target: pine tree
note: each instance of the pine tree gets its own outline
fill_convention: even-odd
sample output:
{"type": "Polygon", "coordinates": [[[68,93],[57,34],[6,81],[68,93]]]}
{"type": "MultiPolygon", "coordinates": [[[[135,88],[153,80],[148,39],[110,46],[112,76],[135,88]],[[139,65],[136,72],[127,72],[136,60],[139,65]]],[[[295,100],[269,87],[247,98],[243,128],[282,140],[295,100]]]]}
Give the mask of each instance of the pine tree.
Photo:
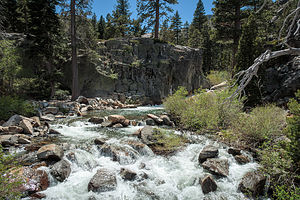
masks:
{"type": "Polygon", "coordinates": [[[105,31],[105,29],[106,23],[104,18],[101,14],[100,21],[99,19],[97,30],[98,34],[98,38],[100,39],[104,39],[105,31]]]}
{"type": "Polygon", "coordinates": [[[248,16],[246,14],[247,10],[243,9],[242,9],[250,4],[250,0],[216,0],[213,2],[216,8],[213,8],[214,14],[214,20],[216,31],[216,36],[219,40],[228,41],[232,40],[233,42],[231,46],[232,51],[231,66],[231,73],[236,63],[236,55],[238,48],[239,41],[242,29],[241,28],[242,23],[242,19],[248,16]]]}
{"type": "Polygon", "coordinates": [[[164,20],[161,27],[160,36],[161,40],[166,42],[170,42],[171,34],[169,28],[168,20],[164,20]]]}
{"type": "Polygon", "coordinates": [[[173,12],[173,11],[169,5],[176,4],[178,3],[177,0],[137,0],[137,6],[138,14],[143,20],[147,20],[148,28],[154,25],[154,38],[158,39],[159,37],[160,18],[163,16],[167,16],[168,11],[169,12],[173,12]]]}
{"type": "Polygon", "coordinates": [[[200,48],[202,44],[203,39],[201,34],[199,30],[192,26],[190,28],[189,34],[189,38],[188,45],[193,48],[200,48]]]}
{"type": "Polygon", "coordinates": [[[135,20],[134,18],[132,21],[131,34],[135,36],[136,37],[142,37],[140,36],[144,34],[146,30],[141,26],[142,22],[143,21],[139,18],[135,20]]]}
{"type": "Polygon", "coordinates": [[[27,33],[28,33],[29,25],[29,19],[30,17],[28,12],[29,12],[28,4],[29,0],[18,0],[17,3],[17,14],[18,32],[27,33]]]}
{"type": "Polygon", "coordinates": [[[178,11],[176,11],[175,15],[172,17],[170,29],[173,31],[174,38],[173,41],[178,45],[180,40],[181,30],[182,23],[181,18],[178,11]]]}
{"type": "Polygon", "coordinates": [[[116,30],[114,25],[112,21],[113,21],[112,16],[108,13],[106,17],[106,23],[104,35],[104,38],[107,39],[115,37],[116,30]]]}
{"type": "Polygon", "coordinates": [[[123,37],[127,35],[129,35],[130,25],[131,23],[130,18],[131,14],[129,10],[129,4],[128,0],[117,0],[117,4],[115,9],[113,12],[113,22],[116,28],[116,32],[117,36],[121,36],[123,37]]]}
{"type": "Polygon", "coordinates": [[[3,20],[4,24],[4,26],[7,32],[16,32],[17,30],[17,11],[16,13],[17,7],[17,1],[15,0],[3,0],[2,5],[3,3],[4,12],[4,16],[5,20],[3,20]]]}
{"type": "Polygon", "coordinates": [[[193,26],[201,32],[202,31],[202,27],[203,27],[207,20],[207,17],[205,16],[205,12],[202,0],[199,0],[197,6],[197,7],[194,13],[194,17],[192,23],[193,26]]]}
{"type": "Polygon", "coordinates": [[[189,28],[190,26],[188,21],[187,20],[183,26],[182,31],[182,36],[180,44],[183,45],[187,46],[188,45],[189,35],[189,28]]]}
{"type": "Polygon", "coordinates": [[[91,20],[91,23],[94,31],[97,31],[97,17],[95,13],[94,13],[91,20]]]}

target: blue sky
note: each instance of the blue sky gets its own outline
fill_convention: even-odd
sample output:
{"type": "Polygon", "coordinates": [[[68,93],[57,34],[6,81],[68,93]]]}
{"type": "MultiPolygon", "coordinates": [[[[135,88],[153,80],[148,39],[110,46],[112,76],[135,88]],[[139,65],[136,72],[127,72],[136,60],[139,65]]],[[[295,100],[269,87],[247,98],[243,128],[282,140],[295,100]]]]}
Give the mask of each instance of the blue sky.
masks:
{"type": "MultiPolygon", "coordinates": [[[[196,8],[198,1],[199,0],[178,0],[178,4],[171,7],[175,10],[174,11],[178,10],[183,22],[187,21],[191,22],[193,18],[193,14],[196,8]]],[[[115,5],[116,5],[117,0],[94,0],[93,8],[93,12],[95,12],[98,18],[102,15],[105,17],[108,13],[112,13],[112,9],[113,10],[115,5]]],[[[208,14],[212,14],[212,13],[211,9],[213,5],[212,4],[213,0],[202,0],[207,15],[208,14]]],[[[129,0],[130,5],[130,9],[132,13],[132,18],[136,18],[137,13],[136,8],[136,0],[129,0]]]]}

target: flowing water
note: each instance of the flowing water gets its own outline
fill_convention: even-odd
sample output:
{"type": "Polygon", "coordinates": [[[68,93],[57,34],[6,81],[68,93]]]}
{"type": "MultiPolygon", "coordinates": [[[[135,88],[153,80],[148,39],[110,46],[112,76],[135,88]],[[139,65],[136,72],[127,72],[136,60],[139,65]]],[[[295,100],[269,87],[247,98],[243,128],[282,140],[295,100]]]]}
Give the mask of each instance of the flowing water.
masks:
{"type": "MultiPolygon", "coordinates": [[[[72,171],[69,177],[62,183],[56,182],[54,178],[49,174],[51,183],[49,188],[44,192],[49,200],[90,200],[88,199],[121,200],[125,199],[132,200],[162,199],[171,200],[194,200],[209,199],[224,200],[247,199],[243,194],[237,191],[238,185],[244,174],[257,168],[258,164],[253,161],[244,165],[238,165],[232,155],[227,153],[228,147],[208,139],[204,136],[197,136],[187,133],[184,134],[193,142],[185,147],[180,151],[173,155],[166,157],[155,155],[147,146],[137,151],[127,144],[126,141],[131,140],[139,140],[129,135],[143,126],[130,127],[117,129],[101,128],[97,125],[87,122],[87,118],[70,118],[59,121],[51,126],[62,134],[59,139],[66,149],[64,159],[70,162],[72,171]],[[206,195],[203,194],[199,179],[209,173],[198,164],[198,156],[202,149],[209,144],[213,144],[219,147],[219,158],[225,158],[229,160],[229,176],[224,178],[215,178],[218,187],[216,192],[212,192],[206,195]],[[100,193],[88,192],[88,183],[99,168],[104,168],[109,169],[115,172],[117,179],[117,190],[100,193]],[[130,152],[130,156],[124,154],[118,162],[101,155],[99,149],[94,143],[94,138],[105,138],[109,144],[120,147],[126,151],[130,152]],[[130,169],[138,174],[138,178],[133,181],[124,181],[119,174],[121,168],[130,169]],[[71,152],[73,156],[73,160],[68,156],[71,152]]],[[[147,113],[164,113],[162,107],[141,107],[134,109],[128,109],[108,111],[99,111],[91,114],[98,116],[106,116],[110,114],[120,114],[130,119],[142,119],[147,113]]],[[[50,169],[44,167],[47,172],[50,169]]],[[[176,132],[178,135],[183,133],[176,132]]]]}

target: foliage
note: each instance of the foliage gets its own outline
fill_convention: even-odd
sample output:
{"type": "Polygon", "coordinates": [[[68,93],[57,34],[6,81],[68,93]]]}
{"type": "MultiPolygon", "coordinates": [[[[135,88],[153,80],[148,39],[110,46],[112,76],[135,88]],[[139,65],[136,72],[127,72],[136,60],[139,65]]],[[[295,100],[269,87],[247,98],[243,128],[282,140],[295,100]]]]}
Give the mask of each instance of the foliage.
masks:
{"type": "Polygon", "coordinates": [[[212,85],[216,85],[221,83],[225,81],[229,81],[230,79],[230,74],[226,71],[210,71],[210,72],[207,76],[208,79],[211,84],[212,85]]]}
{"type": "Polygon", "coordinates": [[[125,37],[123,36],[129,35],[131,21],[130,18],[131,14],[129,11],[129,4],[128,0],[117,0],[117,4],[114,11],[113,12],[113,23],[115,27],[115,37],[121,37],[119,36],[125,37]]]}
{"type": "Polygon", "coordinates": [[[0,120],[8,120],[12,115],[17,114],[26,116],[30,117],[34,115],[35,113],[35,111],[33,105],[28,102],[23,100],[16,97],[7,96],[4,96],[0,97],[0,120]]]}
{"type": "Polygon", "coordinates": [[[284,110],[271,104],[271,105],[256,107],[248,114],[243,113],[235,120],[232,127],[235,133],[240,135],[240,137],[244,139],[247,143],[253,144],[257,146],[265,141],[270,141],[281,135],[283,129],[286,124],[285,114],[284,110]]]}
{"type": "Polygon", "coordinates": [[[100,19],[97,25],[98,39],[104,39],[105,32],[105,28],[106,24],[104,17],[101,15],[100,19]]]}
{"type": "Polygon", "coordinates": [[[14,156],[4,154],[1,144],[0,147],[0,198],[14,200],[16,200],[21,198],[21,194],[18,189],[20,188],[23,182],[22,180],[12,173],[10,173],[12,168],[14,168],[17,166],[14,156]]]}
{"type": "Polygon", "coordinates": [[[186,128],[201,131],[205,131],[216,130],[228,127],[241,111],[243,105],[238,100],[234,100],[230,103],[224,103],[226,98],[231,95],[231,91],[228,90],[212,92],[205,92],[201,91],[192,97],[186,98],[187,90],[181,87],[174,95],[170,96],[164,101],[164,105],[167,111],[180,119],[180,123],[186,128]]]}
{"type": "Polygon", "coordinates": [[[180,41],[180,36],[182,23],[181,18],[178,11],[177,10],[174,16],[173,16],[171,20],[171,24],[170,28],[172,31],[173,35],[173,39],[171,41],[178,45],[180,41]]]}
{"type": "Polygon", "coordinates": [[[206,15],[205,17],[205,12],[202,0],[199,0],[197,4],[197,7],[194,13],[194,17],[192,22],[192,26],[196,28],[194,29],[200,30],[198,31],[202,32],[202,29],[207,20],[206,15]]]}

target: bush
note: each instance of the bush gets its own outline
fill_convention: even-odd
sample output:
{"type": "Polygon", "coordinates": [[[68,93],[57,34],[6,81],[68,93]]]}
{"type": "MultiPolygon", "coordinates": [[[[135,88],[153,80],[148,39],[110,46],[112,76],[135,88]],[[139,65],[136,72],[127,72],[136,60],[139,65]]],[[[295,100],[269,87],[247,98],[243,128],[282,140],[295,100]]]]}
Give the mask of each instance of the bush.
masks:
{"type": "Polygon", "coordinates": [[[232,128],[235,133],[240,135],[240,137],[244,139],[247,143],[256,144],[256,146],[261,144],[265,141],[274,139],[282,134],[282,131],[286,124],[285,116],[285,111],[282,109],[273,105],[266,105],[268,106],[257,107],[252,110],[250,114],[246,114],[244,113],[239,116],[234,122],[232,128]]]}
{"type": "Polygon", "coordinates": [[[16,167],[16,163],[14,161],[14,157],[10,155],[5,155],[2,149],[2,147],[0,144],[0,199],[9,199],[11,200],[20,199],[21,195],[21,194],[18,189],[19,189],[22,183],[22,181],[13,174],[10,173],[10,170],[15,167],[16,167]]]}
{"type": "Polygon", "coordinates": [[[181,123],[187,128],[201,131],[214,130],[222,128],[225,128],[231,124],[232,119],[238,116],[238,113],[240,113],[242,108],[242,103],[236,99],[231,102],[226,103],[225,99],[231,95],[231,92],[228,90],[213,92],[201,92],[189,98],[186,98],[187,92],[184,88],[180,88],[175,94],[167,98],[164,103],[166,110],[173,115],[179,118],[181,123]]]}
{"type": "Polygon", "coordinates": [[[12,115],[17,114],[27,116],[29,117],[34,115],[35,113],[33,105],[28,102],[23,100],[16,97],[6,96],[2,96],[4,97],[0,97],[0,120],[8,120],[12,115]]]}
{"type": "Polygon", "coordinates": [[[212,85],[216,85],[221,83],[227,80],[230,80],[230,73],[226,71],[210,71],[210,72],[207,76],[208,79],[212,85]]]}

